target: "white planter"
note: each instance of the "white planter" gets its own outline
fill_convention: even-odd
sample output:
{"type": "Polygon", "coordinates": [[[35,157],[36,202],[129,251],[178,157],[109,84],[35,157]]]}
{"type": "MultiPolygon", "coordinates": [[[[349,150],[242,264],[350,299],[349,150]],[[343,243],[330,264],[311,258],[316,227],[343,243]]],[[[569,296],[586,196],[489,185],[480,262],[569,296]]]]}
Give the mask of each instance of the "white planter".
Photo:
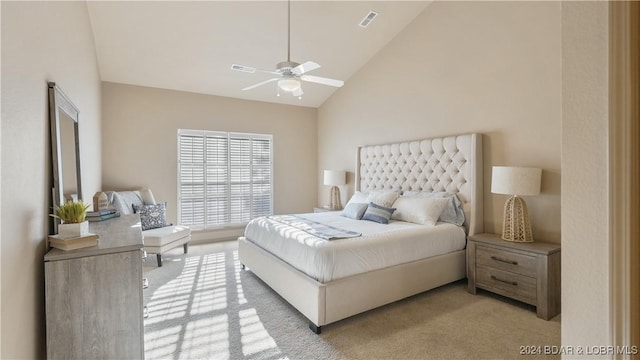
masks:
{"type": "Polygon", "coordinates": [[[61,239],[65,239],[77,237],[85,236],[89,234],[89,221],[85,221],[81,223],[63,224],[58,225],[58,234],[61,239]]]}

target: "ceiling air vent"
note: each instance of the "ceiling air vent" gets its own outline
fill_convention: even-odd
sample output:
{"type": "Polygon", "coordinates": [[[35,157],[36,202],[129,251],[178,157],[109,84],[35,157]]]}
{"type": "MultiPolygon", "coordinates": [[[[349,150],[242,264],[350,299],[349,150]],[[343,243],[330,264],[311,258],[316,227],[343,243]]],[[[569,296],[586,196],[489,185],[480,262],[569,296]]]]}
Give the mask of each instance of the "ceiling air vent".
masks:
{"type": "Polygon", "coordinates": [[[231,69],[233,70],[245,72],[249,73],[253,73],[257,70],[254,68],[236,64],[232,64],[231,69]]]}
{"type": "Polygon", "coordinates": [[[359,26],[364,27],[362,28],[369,26],[370,23],[377,17],[379,13],[375,11],[371,10],[367,15],[359,24],[359,26]]]}

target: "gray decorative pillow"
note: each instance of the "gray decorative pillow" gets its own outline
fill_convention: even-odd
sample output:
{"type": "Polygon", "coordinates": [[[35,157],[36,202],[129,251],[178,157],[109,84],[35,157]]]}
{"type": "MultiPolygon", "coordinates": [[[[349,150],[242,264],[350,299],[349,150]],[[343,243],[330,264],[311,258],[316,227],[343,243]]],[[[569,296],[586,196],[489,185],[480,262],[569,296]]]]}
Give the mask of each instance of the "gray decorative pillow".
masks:
{"type": "Polygon", "coordinates": [[[341,215],[350,218],[358,220],[362,219],[363,216],[368,206],[366,203],[348,203],[341,213],[341,215]]]}
{"type": "Polygon", "coordinates": [[[388,224],[390,218],[391,218],[392,213],[397,209],[393,208],[389,208],[375,204],[376,203],[370,202],[361,220],[367,220],[372,221],[383,224],[388,224]]]}
{"type": "Polygon", "coordinates": [[[134,211],[140,215],[142,231],[146,230],[163,227],[167,226],[166,221],[166,203],[159,203],[161,204],[149,205],[133,205],[134,211]]]}

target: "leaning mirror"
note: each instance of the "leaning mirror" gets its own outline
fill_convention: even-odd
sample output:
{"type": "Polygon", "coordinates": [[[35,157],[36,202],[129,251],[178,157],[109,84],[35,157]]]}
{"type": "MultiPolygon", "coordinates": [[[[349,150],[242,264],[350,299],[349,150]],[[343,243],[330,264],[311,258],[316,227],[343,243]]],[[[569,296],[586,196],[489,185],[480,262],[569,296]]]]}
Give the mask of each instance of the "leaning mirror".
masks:
{"type": "MultiPolygon", "coordinates": [[[[79,112],[77,108],[54,82],[48,82],[49,100],[49,111],[51,134],[53,182],[52,195],[52,204],[54,208],[59,205],[69,200],[82,200],[82,195],[78,130],[78,116],[79,112]]],[[[56,233],[58,221],[54,221],[53,229],[56,233]]]]}

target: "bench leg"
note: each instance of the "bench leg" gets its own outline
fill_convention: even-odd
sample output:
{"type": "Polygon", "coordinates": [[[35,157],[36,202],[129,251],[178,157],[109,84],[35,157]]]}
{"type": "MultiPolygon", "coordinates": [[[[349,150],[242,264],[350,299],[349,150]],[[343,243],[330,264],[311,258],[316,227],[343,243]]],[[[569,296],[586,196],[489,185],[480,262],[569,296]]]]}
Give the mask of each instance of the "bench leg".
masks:
{"type": "Polygon", "coordinates": [[[157,254],[157,261],[158,267],[162,267],[162,256],[161,254],[157,254]]]}
{"type": "Polygon", "coordinates": [[[183,244],[184,253],[186,254],[188,251],[188,243],[184,243],[186,244],[183,244]]]}

